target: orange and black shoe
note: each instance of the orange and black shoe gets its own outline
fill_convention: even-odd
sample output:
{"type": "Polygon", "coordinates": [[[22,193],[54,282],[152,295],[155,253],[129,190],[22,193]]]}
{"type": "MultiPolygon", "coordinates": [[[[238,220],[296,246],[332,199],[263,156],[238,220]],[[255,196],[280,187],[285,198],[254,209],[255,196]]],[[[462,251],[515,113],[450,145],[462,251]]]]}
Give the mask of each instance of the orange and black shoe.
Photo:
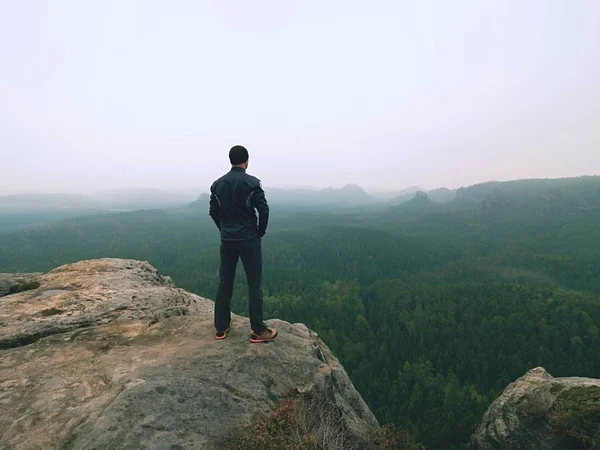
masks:
{"type": "Polygon", "coordinates": [[[223,331],[217,331],[216,334],[216,339],[218,340],[222,340],[226,338],[227,337],[227,333],[231,330],[232,326],[231,323],[230,323],[227,329],[223,331]]]}
{"type": "Polygon", "coordinates": [[[272,329],[266,328],[263,332],[259,333],[252,331],[251,334],[250,341],[253,343],[257,343],[272,342],[276,338],[277,334],[277,329],[272,329]]]}

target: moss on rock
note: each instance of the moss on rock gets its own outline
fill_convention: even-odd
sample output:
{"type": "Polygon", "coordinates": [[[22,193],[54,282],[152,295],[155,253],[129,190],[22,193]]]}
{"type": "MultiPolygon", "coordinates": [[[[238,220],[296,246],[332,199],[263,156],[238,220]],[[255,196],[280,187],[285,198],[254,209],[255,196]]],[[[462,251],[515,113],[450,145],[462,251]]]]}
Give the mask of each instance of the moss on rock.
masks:
{"type": "Polygon", "coordinates": [[[592,449],[600,449],[600,387],[594,386],[580,386],[565,390],[561,393],[548,413],[547,420],[554,433],[563,439],[575,449],[587,450],[592,449]]]}

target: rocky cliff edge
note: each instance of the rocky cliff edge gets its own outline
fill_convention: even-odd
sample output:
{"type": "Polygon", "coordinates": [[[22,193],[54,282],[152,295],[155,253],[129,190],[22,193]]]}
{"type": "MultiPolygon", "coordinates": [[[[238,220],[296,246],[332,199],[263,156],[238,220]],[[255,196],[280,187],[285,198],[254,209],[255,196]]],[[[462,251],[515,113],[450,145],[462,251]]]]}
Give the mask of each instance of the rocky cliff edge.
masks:
{"type": "Polygon", "coordinates": [[[345,427],[356,435],[366,434],[377,422],[338,361],[316,334],[303,325],[274,320],[268,323],[281,331],[278,340],[269,344],[250,344],[248,319],[233,315],[233,329],[225,341],[215,341],[213,325],[213,302],[175,287],[170,278],[161,276],[149,263],[132,260],[100,259],[62,266],[46,274],[1,275],[4,295],[0,302],[0,449],[78,449],[137,448],[155,449],[220,448],[223,439],[248,422],[275,410],[281,399],[306,393],[325,399],[341,411],[345,427]]]}

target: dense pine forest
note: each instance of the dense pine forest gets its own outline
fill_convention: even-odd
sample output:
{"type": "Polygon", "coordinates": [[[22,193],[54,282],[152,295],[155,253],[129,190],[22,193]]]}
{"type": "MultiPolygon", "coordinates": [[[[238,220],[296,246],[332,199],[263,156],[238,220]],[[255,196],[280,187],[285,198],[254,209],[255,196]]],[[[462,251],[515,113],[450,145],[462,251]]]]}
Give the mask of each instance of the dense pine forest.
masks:
{"type": "MultiPolygon", "coordinates": [[[[451,202],[438,203],[422,194],[402,205],[376,204],[363,207],[335,208],[321,203],[318,208],[271,205],[272,217],[269,231],[263,242],[265,265],[265,311],[268,316],[306,324],[317,332],[341,360],[356,385],[381,422],[406,428],[429,449],[463,449],[486,408],[511,381],[540,364],[555,376],[600,376],[600,177],[521,181],[483,184],[461,189],[451,202]]],[[[66,263],[97,257],[135,258],[149,261],[164,274],[172,276],[178,286],[213,299],[218,283],[218,232],[208,216],[208,203],[202,199],[186,207],[81,217],[0,234],[0,272],[45,271],[66,263]]],[[[239,269],[233,306],[236,313],[245,313],[247,306],[243,270],[239,269]]]]}

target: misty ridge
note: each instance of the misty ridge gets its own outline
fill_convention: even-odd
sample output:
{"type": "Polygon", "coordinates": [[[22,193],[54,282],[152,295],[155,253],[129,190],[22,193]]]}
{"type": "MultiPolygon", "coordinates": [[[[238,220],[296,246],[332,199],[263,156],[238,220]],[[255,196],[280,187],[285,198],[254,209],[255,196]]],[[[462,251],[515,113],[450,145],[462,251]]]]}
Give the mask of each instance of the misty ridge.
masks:
{"type": "MultiPolygon", "coordinates": [[[[151,188],[117,188],[95,192],[88,194],[64,193],[27,193],[7,195],[0,195],[0,213],[42,210],[108,210],[112,211],[177,207],[197,201],[208,201],[208,189],[204,188],[157,189],[151,188]]],[[[512,190],[516,187],[531,185],[548,186],[555,184],[560,185],[562,181],[553,179],[537,180],[532,179],[503,182],[489,182],[458,189],[438,188],[430,190],[417,186],[411,186],[397,190],[368,192],[357,184],[348,184],[340,188],[329,187],[320,189],[309,187],[297,188],[265,187],[269,203],[285,206],[302,206],[306,207],[317,206],[348,207],[389,204],[394,205],[405,203],[414,198],[417,192],[427,193],[427,198],[437,203],[447,203],[457,199],[457,193],[498,190],[512,190]]],[[[581,181],[594,180],[593,176],[578,177],[581,181]]]]}
{"type": "MultiPolygon", "coordinates": [[[[267,199],[276,212],[285,214],[296,211],[339,211],[366,210],[398,212],[398,207],[416,201],[425,201],[448,209],[476,204],[496,204],[511,197],[522,200],[523,196],[532,198],[539,197],[547,200],[570,195],[570,200],[582,208],[587,208],[593,200],[579,193],[567,194],[574,186],[595,185],[600,176],[583,176],[578,178],[517,180],[506,182],[490,182],[457,189],[440,188],[429,190],[414,185],[398,190],[368,192],[356,184],[349,184],[339,188],[291,188],[265,187],[267,199]]],[[[81,216],[144,210],[190,207],[202,210],[208,208],[209,196],[207,189],[195,188],[165,190],[146,188],[133,188],[97,191],[89,194],[57,193],[28,193],[0,196],[0,231],[13,231],[23,227],[81,216]]]]}
{"type": "MultiPolygon", "coordinates": [[[[91,194],[43,193],[16,194],[0,196],[0,211],[17,210],[93,208],[100,209],[145,209],[181,206],[206,197],[208,188],[163,190],[150,188],[100,190],[91,194]]],[[[389,202],[393,204],[399,204],[410,200],[417,191],[428,191],[415,185],[396,191],[368,193],[357,184],[348,184],[340,188],[329,187],[322,189],[306,187],[298,188],[265,187],[269,201],[275,204],[298,205],[310,206],[316,204],[321,205],[325,204],[336,207],[364,205],[389,202]]],[[[453,200],[457,191],[441,188],[429,192],[433,199],[443,202],[453,200]]]]}

